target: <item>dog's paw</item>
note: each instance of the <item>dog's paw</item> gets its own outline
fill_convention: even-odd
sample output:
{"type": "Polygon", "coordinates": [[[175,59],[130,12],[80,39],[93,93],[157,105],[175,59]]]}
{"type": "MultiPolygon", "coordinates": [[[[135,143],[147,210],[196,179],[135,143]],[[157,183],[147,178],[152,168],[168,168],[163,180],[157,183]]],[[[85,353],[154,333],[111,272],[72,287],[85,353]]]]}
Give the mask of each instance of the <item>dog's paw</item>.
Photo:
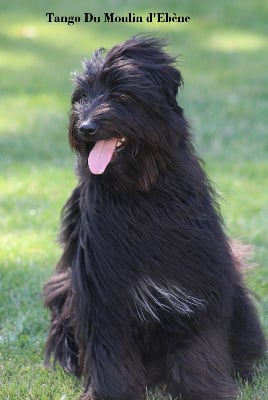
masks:
{"type": "Polygon", "coordinates": [[[94,400],[90,393],[86,393],[82,394],[79,398],[79,400],[94,400]]]}

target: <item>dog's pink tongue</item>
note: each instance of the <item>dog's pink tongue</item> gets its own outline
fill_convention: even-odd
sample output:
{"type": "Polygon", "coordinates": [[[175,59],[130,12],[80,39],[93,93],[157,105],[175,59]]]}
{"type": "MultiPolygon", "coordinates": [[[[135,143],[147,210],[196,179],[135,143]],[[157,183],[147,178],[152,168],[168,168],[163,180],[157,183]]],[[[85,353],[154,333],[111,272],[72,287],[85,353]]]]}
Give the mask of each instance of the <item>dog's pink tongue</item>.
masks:
{"type": "Polygon", "coordinates": [[[90,153],[88,159],[88,164],[90,171],[94,174],[102,174],[105,170],[112,158],[114,150],[115,150],[117,143],[117,138],[113,138],[108,140],[103,140],[97,141],[90,153]]]}

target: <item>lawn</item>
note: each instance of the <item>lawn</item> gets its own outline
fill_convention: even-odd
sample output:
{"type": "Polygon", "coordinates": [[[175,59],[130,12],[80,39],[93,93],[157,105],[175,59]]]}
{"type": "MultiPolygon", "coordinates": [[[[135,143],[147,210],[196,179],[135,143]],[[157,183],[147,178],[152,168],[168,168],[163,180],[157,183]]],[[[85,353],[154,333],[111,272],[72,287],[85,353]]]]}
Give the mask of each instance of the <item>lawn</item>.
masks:
{"type": "MultiPolygon", "coordinates": [[[[268,334],[268,151],[267,74],[268,52],[267,27],[268,5],[264,0],[211,2],[207,0],[200,2],[189,0],[163,2],[159,0],[147,6],[144,1],[103,1],[91,7],[81,0],[59,2],[27,1],[27,6],[15,0],[1,4],[0,25],[0,67],[1,71],[0,92],[0,213],[1,220],[0,241],[0,400],[73,400],[81,390],[81,382],[65,375],[59,367],[54,373],[43,367],[44,344],[48,325],[48,314],[43,308],[41,295],[43,283],[51,274],[60,253],[56,240],[60,210],[75,183],[73,170],[74,156],[68,148],[67,132],[69,101],[72,88],[70,72],[80,68],[80,60],[91,55],[93,50],[103,46],[107,48],[138,32],[152,32],[169,39],[171,54],[179,54],[179,67],[186,83],[178,98],[190,121],[198,153],[205,161],[206,169],[221,196],[221,205],[227,231],[231,236],[252,244],[255,249],[253,261],[257,266],[247,272],[245,278],[249,286],[256,294],[256,304],[263,324],[268,334]],[[192,17],[189,23],[77,23],[71,26],[65,23],[48,23],[45,12],[53,12],[57,15],[81,16],[86,11],[102,16],[104,12],[115,12],[119,15],[125,15],[129,12],[144,16],[152,12],[164,11],[192,17]]],[[[260,374],[253,387],[241,387],[241,400],[266,400],[268,391],[268,364],[263,361],[260,374]]]]}

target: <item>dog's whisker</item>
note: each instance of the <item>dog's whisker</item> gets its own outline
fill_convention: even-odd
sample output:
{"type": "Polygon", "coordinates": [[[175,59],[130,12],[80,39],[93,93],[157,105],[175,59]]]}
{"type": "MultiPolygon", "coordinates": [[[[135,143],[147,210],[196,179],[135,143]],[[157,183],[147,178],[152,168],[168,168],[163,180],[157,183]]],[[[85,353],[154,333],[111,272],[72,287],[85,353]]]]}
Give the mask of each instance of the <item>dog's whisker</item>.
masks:
{"type": "Polygon", "coordinates": [[[139,151],[139,145],[137,144],[133,147],[132,148],[132,157],[135,159],[139,151]]]}

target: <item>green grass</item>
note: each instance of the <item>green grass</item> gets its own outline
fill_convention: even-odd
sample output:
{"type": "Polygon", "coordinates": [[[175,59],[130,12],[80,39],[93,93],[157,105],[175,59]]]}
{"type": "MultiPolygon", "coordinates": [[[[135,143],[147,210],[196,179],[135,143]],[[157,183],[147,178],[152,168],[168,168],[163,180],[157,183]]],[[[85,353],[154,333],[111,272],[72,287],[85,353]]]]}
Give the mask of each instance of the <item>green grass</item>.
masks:
{"type": "MultiPolygon", "coordinates": [[[[29,1],[22,7],[18,0],[1,3],[0,28],[0,67],[1,71],[0,92],[0,219],[0,399],[7,400],[71,400],[81,392],[81,383],[63,373],[59,367],[54,373],[43,367],[44,344],[48,325],[48,313],[43,309],[41,293],[44,281],[49,277],[60,254],[56,239],[60,210],[75,183],[75,178],[72,170],[74,158],[68,147],[67,132],[69,100],[71,91],[70,72],[80,68],[80,60],[91,55],[93,50],[102,46],[106,48],[138,32],[156,32],[170,41],[170,52],[181,55],[179,65],[184,77],[185,85],[179,99],[191,123],[198,152],[206,162],[206,168],[222,197],[222,209],[229,235],[254,245],[257,267],[247,273],[246,280],[259,299],[257,305],[263,324],[268,333],[268,227],[268,201],[267,178],[268,174],[267,53],[267,3],[263,0],[248,2],[227,0],[223,2],[168,1],[164,3],[159,0],[146,6],[144,1],[113,2],[104,0],[93,8],[81,0],[60,2],[29,1]],[[168,11],[191,16],[191,23],[182,25],[170,24],[78,24],[74,26],[46,23],[45,14],[48,10],[60,15],[78,15],[91,11],[98,15],[106,11],[115,11],[122,15],[129,11],[143,16],[149,11],[168,11]]],[[[266,400],[268,389],[267,363],[263,362],[261,372],[253,387],[241,387],[243,400],[266,400]]]]}

